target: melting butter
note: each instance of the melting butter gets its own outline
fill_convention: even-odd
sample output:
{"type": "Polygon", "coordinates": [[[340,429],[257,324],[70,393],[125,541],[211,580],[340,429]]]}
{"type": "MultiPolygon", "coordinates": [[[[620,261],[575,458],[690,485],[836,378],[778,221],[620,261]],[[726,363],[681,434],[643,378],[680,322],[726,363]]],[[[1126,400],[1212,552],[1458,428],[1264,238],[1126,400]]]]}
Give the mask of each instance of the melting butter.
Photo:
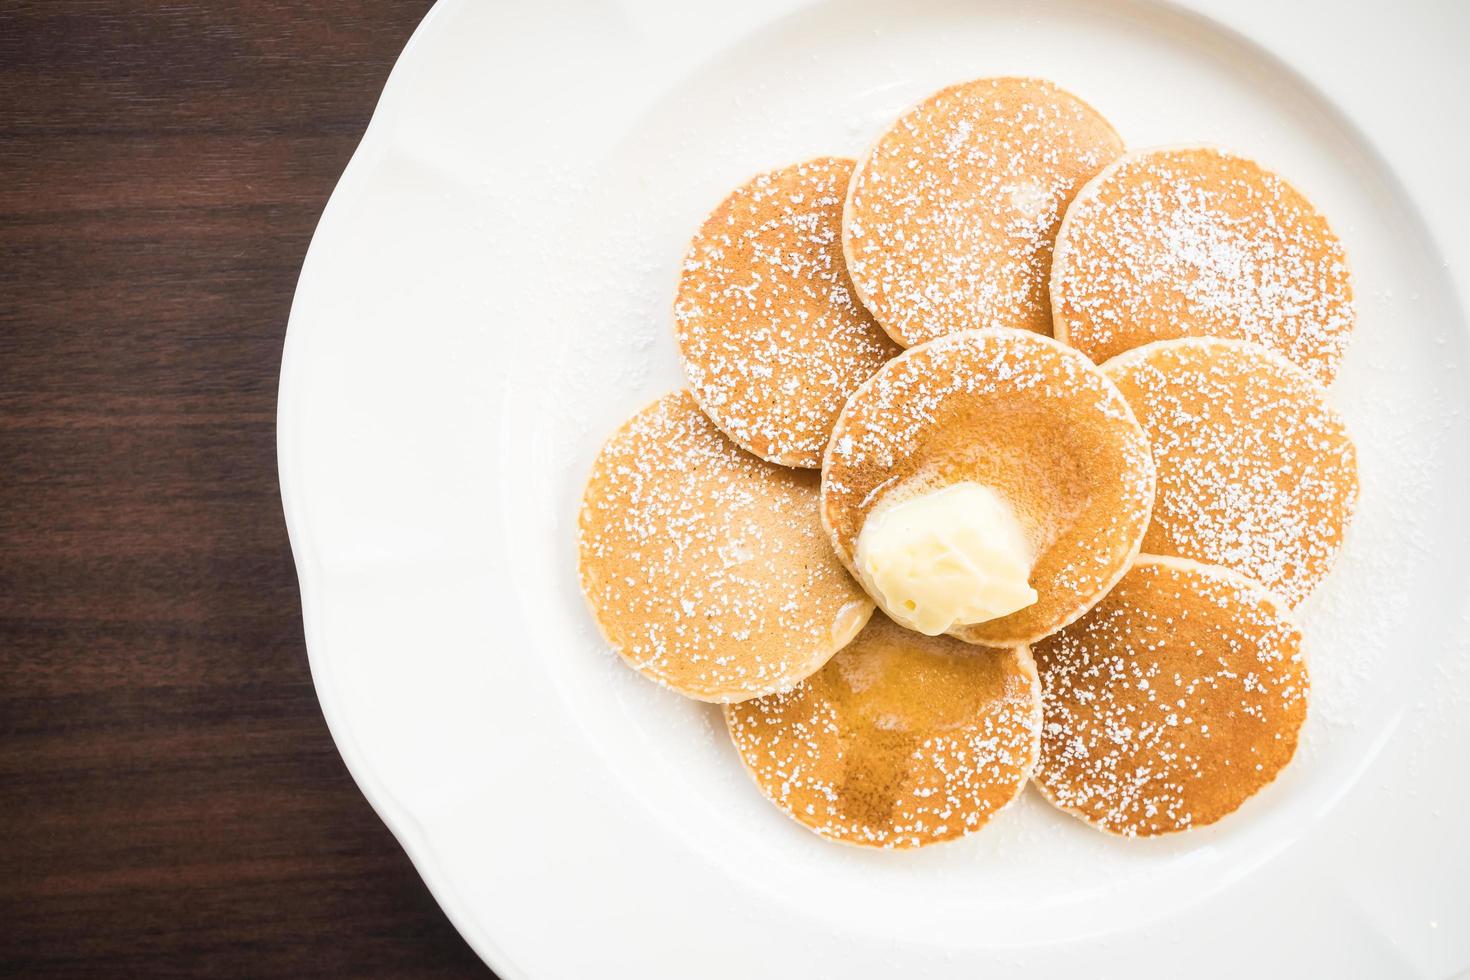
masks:
{"type": "Polygon", "coordinates": [[[1022,527],[1010,505],[990,487],[967,480],[876,508],[865,521],[857,543],[856,560],[861,577],[890,617],[906,627],[928,635],[937,635],[957,627],[977,624],[1013,613],[1038,601],[1036,591],[1028,584],[1033,558],[1022,527]]]}

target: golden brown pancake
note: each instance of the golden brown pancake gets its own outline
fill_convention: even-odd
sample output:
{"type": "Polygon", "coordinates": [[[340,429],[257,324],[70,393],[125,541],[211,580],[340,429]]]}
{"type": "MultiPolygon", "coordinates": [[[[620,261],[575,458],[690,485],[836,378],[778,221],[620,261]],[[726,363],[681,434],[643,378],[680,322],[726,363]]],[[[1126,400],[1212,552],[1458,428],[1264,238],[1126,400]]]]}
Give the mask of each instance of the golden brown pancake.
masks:
{"type": "Polygon", "coordinates": [[[818,475],[779,467],[742,452],[708,421],[685,390],[666,395],[632,418],[602,447],[587,485],[578,522],[581,586],[602,633],[630,666],[682,694],[705,701],[730,702],[787,689],[819,668],[860,629],[873,606],[832,553],[818,518],[818,475]]]}
{"type": "Polygon", "coordinates": [[[1278,352],[1326,384],[1332,381],[1354,325],[1352,290],[1343,248],[1323,216],[1290,183],[1252,160],[1210,147],[1184,147],[1128,154],[1090,181],[1069,207],[1057,239],[1050,286],[1055,335],[1100,362],[1151,341],[1186,336],[1211,336],[1252,341],[1278,352]]]}
{"type": "Polygon", "coordinates": [[[1226,566],[1259,581],[1295,607],[1326,576],[1338,552],[1357,500],[1358,482],[1355,447],[1337,413],[1328,404],[1326,391],[1301,369],[1263,347],[1241,341],[1191,338],[1150,343],[1107,361],[1101,369],[1117,384],[1149,436],[1158,476],[1157,496],[1142,550],[1152,554],[1173,555],[1226,566]]]}
{"type": "Polygon", "coordinates": [[[1007,501],[1019,520],[1036,557],[1030,579],[1039,601],[1010,615],[951,632],[964,640],[996,646],[1018,646],[1038,639],[1075,620],[1114,585],[1138,553],[1154,497],[1154,471],[1146,437],[1117,388],[1083,356],[1051,339],[1030,332],[995,328],[957,333],[905,351],[854,393],[837,422],[822,469],[822,519],[843,562],[856,574],[854,554],[865,519],[890,496],[917,494],[967,480],[986,485],[1007,501]]]}
{"type": "Polygon", "coordinates": [[[1043,685],[1044,721],[1041,758],[1034,779],[1051,802],[1103,831],[1126,836],[1152,836],[1205,826],[1232,812],[1273,779],[1292,757],[1307,710],[1309,682],[1298,633],[1280,599],[1257,583],[1227,569],[1180,559],[1144,555],[1111,593],[1082,619],[1032,648],[1043,685]]]}
{"type": "Polygon", "coordinates": [[[861,300],[896,341],[908,347],[959,330],[1006,325],[1049,335],[1052,321],[1047,286],[1053,241],[1064,210],[1080,187],[1123,151],[1122,141],[1108,122],[1089,105],[1047,81],[1024,78],[989,78],[947,87],[901,115],[860,162],[849,186],[843,224],[843,245],[851,278],[861,300]]]}
{"type": "Polygon", "coordinates": [[[693,240],[683,266],[675,309],[677,339],[693,396],[715,424],[743,448],[773,463],[818,468],[833,423],[848,395],[899,350],[854,297],[842,254],[841,219],[845,192],[854,164],[848,159],[820,158],[760,175],[733,192],[711,214],[693,240]]]}
{"type": "Polygon", "coordinates": [[[827,839],[872,847],[907,848],[948,840],[978,829],[1021,792],[1036,760],[1041,716],[1035,665],[1026,649],[993,650],[907,631],[880,614],[824,668],[791,691],[725,707],[730,734],[747,769],[768,798],[796,820],[827,839]]]}

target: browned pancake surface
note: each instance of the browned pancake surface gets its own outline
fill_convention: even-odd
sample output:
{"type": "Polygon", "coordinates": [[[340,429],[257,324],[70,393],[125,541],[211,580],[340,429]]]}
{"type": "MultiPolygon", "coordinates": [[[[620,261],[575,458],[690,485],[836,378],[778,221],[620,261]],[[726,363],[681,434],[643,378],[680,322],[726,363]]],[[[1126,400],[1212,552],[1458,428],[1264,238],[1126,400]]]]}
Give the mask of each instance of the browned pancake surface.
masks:
{"type": "Polygon", "coordinates": [[[760,175],[735,191],[713,211],[693,240],[683,266],[675,309],[677,339],[693,395],[712,420],[741,447],[773,463],[817,468],[835,419],[849,393],[900,350],[854,297],[841,250],[841,216],[852,160],[820,158],[760,175]]]}
{"type": "Polygon", "coordinates": [[[822,518],[843,561],[853,567],[858,536],[867,517],[889,493],[915,494],[969,479],[990,487],[1012,506],[1037,557],[1030,580],[1039,602],[1010,615],[955,632],[965,640],[1003,647],[1031,642],[1072,621],[1108,590],[1133,560],[1147,526],[1154,492],[1154,472],[1146,438],[1118,390],[1085,357],[1051,339],[1020,330],[989,329],[954,334],[904,352],[855,393],[837,422],[822,473],[822,518]]]}
{"type": "Polygon", "coordinates": [[[1047,286],[1053,242],[1065,208],[1082,185],[1123,151],[1122,141],[1105,119],[1086,103],[1046,81],[1026,78],[990,78],[947,87],[901,115],[861,160],[849,188],[843,230],[848,269],[861,300],[894,339],[908,347],[955,331],[1005,325],[1050,334],[1052,322],[1047,286]]]}
{"type": "Polygon", "coordinates": [[[1211,336],[1252,341],[1282,354],[1325,384],[1331,383],[1355,323],[1351,285],[1343,248],[1323,216],[1290,183],[1252,160],[1206,146],[1132,153],[1108,168],[1077,195],[1058,234],[1050,286],[1055,335],[1100,362],[1150,341],[1187,336],[1211,336]]]}
{"type": "Polygon", "coordinates": [[[1293,606],[1302,601],[1328,573],[1339,550],[1358,495],[1356,450],[1339,416],[1328,404],[1326,391],[1305,372],[1269,350],[1246,342],[1192,338],[1151,343],[1108,361],[1102,369],[1117,384],[1149,436],[1158,475],[1157,497],[1143,548],[1147,553],[1179,556],[1229,567],[1263,583],[1293,606]]]}
{"type": "Polygon", "coordinates": [[[861,627],[873,606],[834,556],[818,519],[818,474],[771,465],[740,450],[709,422],[686,391],[662,397],[625,424],[601,450],[588,482],[579,519],[579,568],[583,591],[605,637],[632,667],[686,696],[711,701],[736,701],[788,688],[822,666],[861,627]]]}
{"type": "Polygon", "coordinates": [[[977,829],[1020,793],[1036,760],[1041,714],[1035,667],[1026,649],[996,650],[972,646],[947,637],[928,637],[905,630],[878,613],[858,637],[817,673],[791,691],[726,707],[730,734],[749,772],[775,805],[822,836],[851,844],[896,848],[914,847],[954,838],[977,829]]]}
{"type": "Polygon", "coordinates": [[[1042,680],[1045,721],[1036,782],[1053,803],[1104,831],[1127,836],[1153,836],[1211,824],[1230,813],[1275,778],[1292,757],[1306,712],[1309,684],[1298,633],[1279,600],[1260,585],[1225,569],[1184,560],[1144,555],[1108,596],[1079,621],[1032,648],[1042,680]]]}

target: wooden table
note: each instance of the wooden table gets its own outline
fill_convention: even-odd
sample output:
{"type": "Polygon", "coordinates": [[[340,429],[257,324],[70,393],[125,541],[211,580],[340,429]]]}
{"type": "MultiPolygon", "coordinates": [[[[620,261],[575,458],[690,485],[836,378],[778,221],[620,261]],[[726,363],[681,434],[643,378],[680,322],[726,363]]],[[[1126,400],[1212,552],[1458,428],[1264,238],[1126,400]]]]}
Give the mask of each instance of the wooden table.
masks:
{"type": "Polygon", "coordinates": [[[487,973],[444,918],[398,847],[349,779],[323,723],[308,675],[294,572],[278,499],[274,423],[279,355],[297,272],[323,204],[362,133],[390,67],[429,0],[146,2],[142,0],[8,0],[0,5],[0,975],[170,976],[483,976],[487,973]]]}

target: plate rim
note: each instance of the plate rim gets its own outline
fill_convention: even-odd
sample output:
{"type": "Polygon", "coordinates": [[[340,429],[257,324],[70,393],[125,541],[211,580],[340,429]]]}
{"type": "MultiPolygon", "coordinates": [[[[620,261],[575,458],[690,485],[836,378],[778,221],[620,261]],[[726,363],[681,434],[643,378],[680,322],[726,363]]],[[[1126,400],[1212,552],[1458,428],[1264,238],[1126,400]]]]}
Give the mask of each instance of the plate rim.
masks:
{"type": "Polygon", "coordinates": [[[387,149],[385,134],[398,110],[391,93],[401,89],[414,52],[430,43],[428,39],[454,0],[437,0],[412,31],[391,68],[364,132],[331,192],[312,235],[299,272],[283,341],[276,414],[277,472],[285,524],[297,574],[307,661],[313,688],[334,745],[356,787],[401,848],[443,914],[468,945],[494,973],[508,980],[523,980],[528,976],[482,928],[461,902],[447,876],[440,872],[437,857],[416,821],[388,789],[350,733],[329,678],[329,661],[324,653],[327,643],[314,600],[320,581],[313,541],[306,525],[290,448],[299,432],[289,425],[298,393],[299,355],[292,355],[305,330],[299,304],[325,227],[344,206],[375,160],[387,149]]]}

